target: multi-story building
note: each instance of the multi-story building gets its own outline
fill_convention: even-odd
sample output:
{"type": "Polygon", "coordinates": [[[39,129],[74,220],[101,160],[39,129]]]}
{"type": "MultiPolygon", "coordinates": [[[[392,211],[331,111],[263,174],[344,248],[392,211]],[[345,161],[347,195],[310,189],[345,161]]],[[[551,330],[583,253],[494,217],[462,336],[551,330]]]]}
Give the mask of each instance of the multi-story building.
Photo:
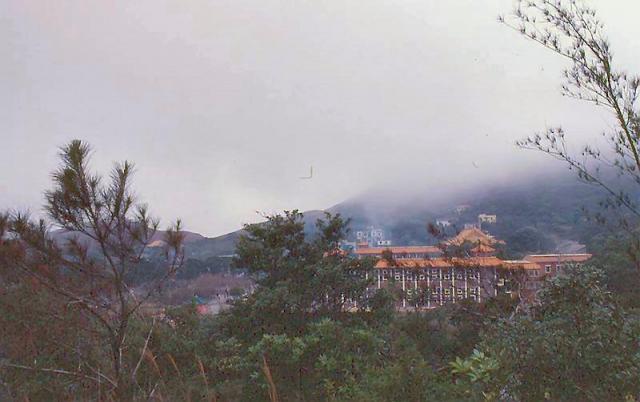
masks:
{"type": "Polygon", "coordinates": [[[452,259],[439,257],[432,259],[408,259],[393,261],[382,259],[375,265],[375,271],[374,285],[379,289],[384,287],[402,290],[399,307],[415,306],[425,308],[432,308],[467,298],[479,302],[489,297],[495,296],[497,288],[493,284],[497,282],[501,261],[495,257],[471,257],[463,259],[452,259]]]}
{"type": "Polygon", "coordinates": [[[566,264],[579,264],[591,258],[591,254],[564,254],[530,255],[521,260],[502,260],[496,256],[497,251],[494,247],[505,243],[476,228],[464,230],[457,236],[437,246],[371,247],[362,247],[355,250],[357,258],[372,257],[378,258],[374,268],[373,288],[386,288],[398,292],[400,296],[398,304],[398,308],[432,308],[449,303],[455,303],[465,299],[480,302],[501,293],[510,293],[517,292],[522,299],[533,300],[544,279],[554,275],[563,269],[566,264]]]}

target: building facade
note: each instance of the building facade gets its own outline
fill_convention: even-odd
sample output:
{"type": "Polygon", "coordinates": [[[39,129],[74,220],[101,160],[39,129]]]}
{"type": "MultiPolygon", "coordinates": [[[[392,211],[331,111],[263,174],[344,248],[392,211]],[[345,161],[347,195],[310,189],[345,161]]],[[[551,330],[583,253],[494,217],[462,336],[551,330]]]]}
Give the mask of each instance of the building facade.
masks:
{"type": "Polygon", "coordinates": [[[559,254],[529,255],[521,260],[502,260],[496,256],[498,247],[505,243],[476,228],[470,228],[464,230],[455,237],[437,246],[417,246],[369,247],[363,245],[354,251],[357,258],[373,257],[377,259],[374,268],[372,290],[385,288],[398,294],[398,309],[411,308],[427,309],[461,301],[466,299],[477,302],[502,294],[513,294],[530,301],[535,300],[537,291],[542,287],[543,281],[562,271],[566,265],[583,263],[591,258],[591,254],[559,254]],[[451,254],[453,248],[457,254],[451,254]]]}

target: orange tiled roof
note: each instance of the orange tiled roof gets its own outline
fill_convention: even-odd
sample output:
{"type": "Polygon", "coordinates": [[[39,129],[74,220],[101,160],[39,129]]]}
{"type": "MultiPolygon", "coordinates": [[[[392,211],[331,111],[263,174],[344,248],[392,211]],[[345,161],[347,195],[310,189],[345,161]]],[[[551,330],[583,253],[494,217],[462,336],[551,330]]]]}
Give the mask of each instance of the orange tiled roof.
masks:
{"type": "Polygon", "coordinates": [[[582,254],[546,254],[528,255],[524,257],[524,260],[535,263],[545,263],[568,262],[576,262],[574,263],[584,262],[590,259],[593,255],[584,253],[582,254]]]}
{"type": "Polygon", "coordinates": [[[481,243],[472,249],[471,250],[472,252],[479,253],[491,253],[496,251],[494,248],[488,245],[481,243]]]}
{"type": "Polygon", "coordinates": [[[393,264],[384,259],[377,261],[375,268],[379,269],[394,268],[436,268],[459,267],[492,267],[510,269],[523,269],[528,270],[541,269],[536,263],[525,260],[502,260],[493,256],[488,257],[450,258],[418,259],[403,259],[395,260],[393,264]]]}
{"type": "Polygon", "coordinates": [[[521,268],[526,270],[531,269],[539,269],[540,267],[535,263],[525,260],[507,260],[503,261],[503,266],[508,269],[519,269],[521,268]]]}
{"type": "Polygon", "coordinates": [[[363,248],[355,250],[355,254],[360,255],[382,255],[383,251],[387,250],[391,250],[392,254],[409,254],[413,253],[420,254],[425,253],[430,254],[441,253],[441,249],[437,247],[433,246],[393,246],[389,247],[373,247],[363,248]]]}
{"type": "Polygon", "coordinates": [[[400,268],[436,268],[459,267],[499,267],[504,262],[496,257],[471,257],[469,258],[445,258],[423,259],[402,259],[394,261],[395,265],[389,263],[389,261],[382,259],[376,263],[375,268],[379,269],[399,267],[400,268]]]}
{"type": "Polygon", "coordinates": [[[458,235],[449,240],[445,242],[445,244],[459,246],[466,242],[484,244],[490,246],[499,243],[504,245],[504,242],[496,239],[492,236],[478,228],[473,227],[462,230],[458,235]]]}

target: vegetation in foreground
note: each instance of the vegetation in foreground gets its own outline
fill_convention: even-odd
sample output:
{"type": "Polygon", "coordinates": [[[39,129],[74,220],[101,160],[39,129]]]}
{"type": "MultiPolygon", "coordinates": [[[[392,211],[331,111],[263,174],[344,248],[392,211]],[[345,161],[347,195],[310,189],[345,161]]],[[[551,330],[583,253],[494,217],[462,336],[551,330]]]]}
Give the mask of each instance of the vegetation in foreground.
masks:
{"type": "MultiPolygon", "coordinates": [[[[305,239],[300,214],[292,212],[282,216],[272,216],[266,224],[251,225],[238,248],[238,262],[260,273],[256,292],[236,301],[232,308],[217,316],[202,318],[193,305],[170,309],[162,319],[135,314],[127,330],[127,348],[122,351],[122,361],[134,371],[126,399],[185,400],[351,400],[355,401],[494,400],[620,400],[640,394],[637,378],[640,370],[640,322],[634,311],[606,289],[604,271],[589,267],[571,269],[553,280],[541,294],[541,305],[516,314],[514,300],[500,297],[483,303],[461,303],[428,312],[395,313],[392,306],[393,295],[383,290],[366,298],[366,280],[353,280],[353,270],[370,270],[370,261],[352,261],[338,254],[330,255],[347,224],[339,217],[330,216],[319,224],[321,235],[314,239],[305,239]],[[342,293],[359,302],[357,311],[344,313],[342,293]]],[[[33,400],[71,399],[92,400],[123,400],[108,359],[110,350],[100,329],[54,293],[44,291],[38,282],[22,282],[3,275],[2,312],[3,381],[6,395],[33,400]],[[88,328],[95,328],[95,334],[89,336],[88,328]]],[[[5,241],[2,249],[4,258],[12,243],[5,241]]]]}
{"type": "MultiPolygon", "coordinates": [[[[563,130],[555,129],[521,143],[566,161],[585,181],[604,187],[611,196],[602,206],[621,210],[615,223],[623,229],[600,243],[598,267],[574,267],[550,281],[541,292],[539,304],[517,309],[512,299],[497,298],[481,303],[459,303],[428,312],[394,314],[392,294],[383,290],[367,294],[367,280],[358,274],[372,269],[370,260],[351,260],[335,252],[338,240],[344,236],[348,222],[331,214],[318,222],[318,236],[306,238],[301,215],[295,211],[270,217],[266,223],[248,226],[237,248],[237,263],[256,276],[256,291],[237,299],[231,308],[215,317],[201,318],[193,305],[169,309],[162,315],[145,313],[142,306],[182,267],[184,254],[179,223],[166,233],[166,271],[136,293],[130,281],[157,226],[144,206],[136,207],[129,188],[130,164],[117,165],[107,181],[88,171],[88,147],[76,141],[63,148],[61,169],[54,174],[54,189],[47,193],[46,210],[54,224],[92,239],[88,244],[73,237],[62,246],[50,240],[47,225],[17,213],[1,215],[0,229],[0,398],[8,400],[136,400],[305,401],[328,400],[352,401],[495,400],[515,401],[636,400],[640,397],[640,325],[634,283],[638,275],[637,207],[631,198],[615,189],[620,182],[606,181],[565,151],[563,130]],[[356,301],[354,311],[345,312],[345,299],[356,301]]],[[[514,14],[517,31],[568,58],[573,64],[567,72],[566,94],[600,104],[612,110],[620,126],[611,137],[614,166],[623,178],[636,180],[640,167],[638,152],[638,78],[614,70],[610,49],[594,12],[575,1],[535,0],[521,4],[514,14]]],[[[584,154],[601,162],[603,153],[588,147],[584,154]]],[[[604,215],[596,214],[595,220],[606,224],[604,215]]]]}

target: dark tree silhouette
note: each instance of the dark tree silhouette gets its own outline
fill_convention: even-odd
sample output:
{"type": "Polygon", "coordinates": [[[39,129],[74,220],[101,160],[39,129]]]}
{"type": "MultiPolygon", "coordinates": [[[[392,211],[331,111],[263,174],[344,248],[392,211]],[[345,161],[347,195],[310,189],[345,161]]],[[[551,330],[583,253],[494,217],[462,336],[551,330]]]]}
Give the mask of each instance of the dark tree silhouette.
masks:
{"type": "Polygon", "coordinates": [[[108,367],[92,367],[84,357],[86,349],[75,347],[69,349],[77,354],[78,368],[74,371],[13,364],[4,364],[15,369],[47,371],[58,374],[63,372],[92,379],[109,386],[109,391],[117,400],[129,400],[136,391],[136,376],[142,357],[132,359],[127,336],[130,331],[130,323],[140,308],[181,266],[184,258],[183,237],[179,220],[167,230],[165,238],[166,267],[161,275],[136,294],[130,286],[128,278],[137,265],[158,227],[158,221],[150,217],[146,206],[137,204],[130,187],[133,165],[128,162],[116,164],[107,180],[89,170],[90,147],[77,139],[60,149],[61,165],[52,175],[53,188],[45,193],[46,201],[45,210],[54,227],[67,231],[63,242],[52,239],[49,225],[43,219],[36,223],[23,213],[6,213],[0,221],[0,232],[4,240],[0,246],[3,274],[11,274],[12,280],[36,284],[39,290],[49,292],[53,298],[74,309],[83,318],[85,325],[80,329],[98,340],[100,346],[109,345],[108,367]]]}

